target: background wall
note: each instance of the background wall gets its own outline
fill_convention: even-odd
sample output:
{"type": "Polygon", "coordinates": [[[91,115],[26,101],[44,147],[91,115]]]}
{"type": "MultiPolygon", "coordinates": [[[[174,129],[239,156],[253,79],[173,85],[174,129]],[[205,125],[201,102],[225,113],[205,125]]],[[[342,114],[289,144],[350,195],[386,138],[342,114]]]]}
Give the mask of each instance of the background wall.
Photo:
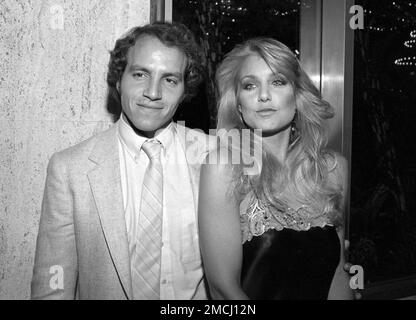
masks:
{"type": "Polygon", "coordinates": [[[34,253],[47,163],[52,153],[81,141],[111,125],[111,118],[106,109],[106,72],[109,56],[108,51],[113,48],[115,40],[130,27],[147,23],[150,16],[150,0],[91,0],[87,1],[67,0],[44,0],[40,1],[2,0],[0,4],[0,299],[29,299],[34,253]]]}

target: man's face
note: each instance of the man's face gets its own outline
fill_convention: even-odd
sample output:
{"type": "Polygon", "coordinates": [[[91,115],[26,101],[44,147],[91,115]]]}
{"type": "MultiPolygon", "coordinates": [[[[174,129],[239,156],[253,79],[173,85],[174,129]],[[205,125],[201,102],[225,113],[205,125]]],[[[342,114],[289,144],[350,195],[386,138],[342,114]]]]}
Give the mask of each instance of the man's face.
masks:
{"type": "Polygon", "coordinates": [[[129,49],[127,57],[127,65],[119,83],[117,83],[121,98],[122,110],[140,134],[152,138],[157,130],[164,127],[171,121],[178,106],[183,99],[185,90],[184,75],[186,64],[187,63],[185,54],[176,47],[167,47],[156,38],[152,36],[144,35],[137,40],[135,45],[129,49]]]}

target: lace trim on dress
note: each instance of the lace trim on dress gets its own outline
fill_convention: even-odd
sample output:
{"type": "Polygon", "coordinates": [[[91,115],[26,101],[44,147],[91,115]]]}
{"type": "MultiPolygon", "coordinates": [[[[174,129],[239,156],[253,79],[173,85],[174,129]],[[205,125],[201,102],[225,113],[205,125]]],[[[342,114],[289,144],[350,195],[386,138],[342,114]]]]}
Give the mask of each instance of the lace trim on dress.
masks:
{"type": "Polygon", "coordinates": [[[271,229],[279,231],[285,228],[292,229],[298,231],[306,231],[313,227],[323,227],[326,225],[332,225],[324,213],[318,215],[312,211],[311,207],[304,205],[297,209],[287,206],[285,211],[280,211],[271,205],[264,204],[257,199],[252,192],[245,197],[245,200],[249,199],[249,203],[246,207],[243,200],[239,208],[248,208],[245,210],[240,210],[240,219],[242,231],[242,243],[249,241],[255,236],[259,236],[271,229]]]}

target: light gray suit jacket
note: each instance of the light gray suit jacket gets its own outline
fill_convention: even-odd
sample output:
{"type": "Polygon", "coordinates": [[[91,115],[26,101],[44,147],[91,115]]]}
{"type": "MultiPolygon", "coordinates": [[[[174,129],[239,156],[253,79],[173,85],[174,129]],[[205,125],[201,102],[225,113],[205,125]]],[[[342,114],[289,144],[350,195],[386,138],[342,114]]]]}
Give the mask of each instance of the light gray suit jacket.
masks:
{"type": "MultiPolygon", "coordinates": [[[[123,207],[117,134],[117,125],[75,146],[54,154],[49,162],[41,214],[31,289],[31,299],[128,299],[132,297],[130,266],[126,226],[123,207]]],[[[200,161],[209,150],[213,140],[203,133],[176,125],[180,140],[186,153],[194,196],[195,209],[197,208],[199,183],[200,161]]]]}

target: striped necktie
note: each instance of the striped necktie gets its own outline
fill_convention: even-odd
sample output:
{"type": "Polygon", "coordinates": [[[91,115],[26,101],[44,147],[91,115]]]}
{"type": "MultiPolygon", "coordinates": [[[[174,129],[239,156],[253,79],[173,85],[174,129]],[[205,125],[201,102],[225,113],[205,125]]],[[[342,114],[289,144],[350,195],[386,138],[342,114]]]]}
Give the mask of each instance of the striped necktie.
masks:
{"type": "Polygon", "coordinates": [[[135,299],[160,299],[160,280],[161,258],[162,234],[163,204],[163,183],[162,166],[160,157],[161,149],[161,145],[159,141],[155,140],[147,140],[142,146],[150,161],[145,173],[144,177],[142,190],[139,223],[137,227],[137,232],[135,236],[136,246],[136,251],[132,260],[132,269],[133,291],[135,299]]]}

